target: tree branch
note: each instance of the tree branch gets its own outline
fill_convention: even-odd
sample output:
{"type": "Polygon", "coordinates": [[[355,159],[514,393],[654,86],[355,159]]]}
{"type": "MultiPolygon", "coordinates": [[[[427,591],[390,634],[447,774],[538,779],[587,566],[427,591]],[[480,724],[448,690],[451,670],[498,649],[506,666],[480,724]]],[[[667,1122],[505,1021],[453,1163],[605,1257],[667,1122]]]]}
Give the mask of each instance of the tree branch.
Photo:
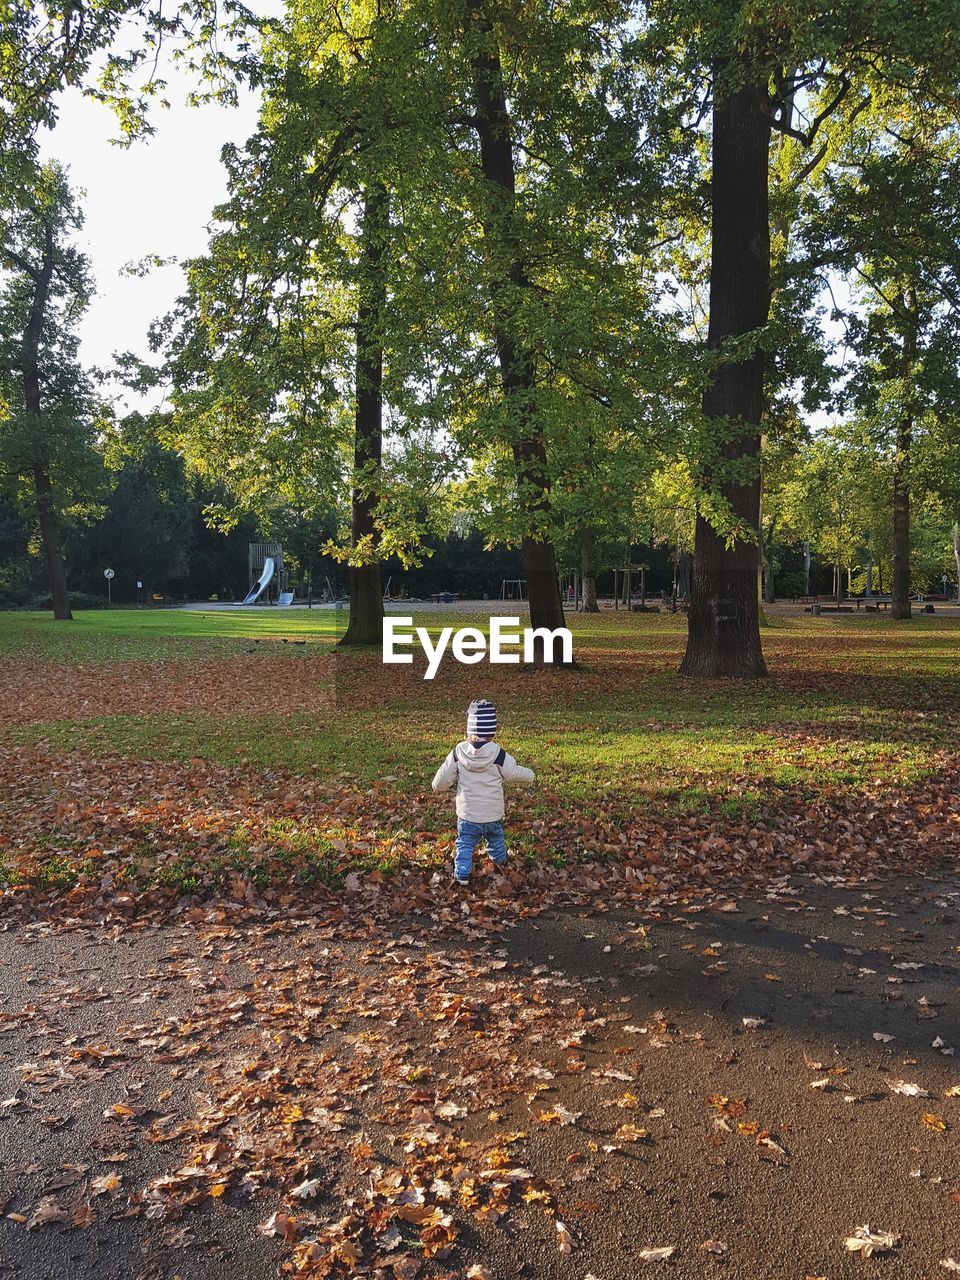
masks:
{"type": "Polygon", "coordinates": [[[794,138],[806,146],[810,146],[823,123],[832,115],[846,97],[852,86],[850,79],[843,73],[836,94],[824,109],[818,113],[807,130],[795,129],[780,113],[784,104],[771,100],[771,105],[774,109],[771,118],[771,127],[778,132],[794,138]]]}
{"type": "Polygon", "coordinates": [[[7,245],[2,245],[0,248],[0,253],[10,261],[15,266],[26,274],[36,282],[39,280],[40,272],[37,268],[33,267],[29,260],[17,252],[7,245]]]}

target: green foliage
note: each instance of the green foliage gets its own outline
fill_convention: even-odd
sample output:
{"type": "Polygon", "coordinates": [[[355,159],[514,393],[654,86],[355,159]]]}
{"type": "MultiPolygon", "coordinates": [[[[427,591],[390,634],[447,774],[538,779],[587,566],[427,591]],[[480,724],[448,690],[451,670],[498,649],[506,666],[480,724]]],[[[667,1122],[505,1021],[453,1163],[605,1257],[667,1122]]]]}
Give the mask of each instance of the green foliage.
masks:
{"type": "Polygon", "coordinates": [[[0,485],[25,512],[31,509],[33,467],[49,465],[60,515],[82,519],[97,502],[103,472],[95,444],[97,407],[90,382],[78,359],[78,326],[89,301],[92,286],[88,261],[73,241],[82,224],[82,214],[62,167],[53,163],[39,171],[35,185],[23,187],[7,208],[8,214],[0,234],[0,399],[5,411],[0,419],[0,485]],[[29,367],[35,358],[40,387],[40,417],[29,410],[25,390],[29,367]],[[31,348],[31,328],[35,326],[35,355],[31,348]]]}
{"type": "Polygon", "coordinates": [[[910,476],[918,583],[954,563],[949,528],[960,516],[956,425],[960,408],[960,157],[956,113],[960,37],[953,0],[801,4],[799,0],[555,4],[350,1],[337,6],[290,0],[279,18],[259,21],[237,1],[189,0],[162,11],[128,0],[65,11],[0,2],[0,198],[5,216],[6,268],[0,294],[0,473],[24,516],[8,537],[0,528],[0,571],[16,590],[32,530],[24,479],[38,450],[50,455],[59,512],[75,525],[67,541],[84,575],[108,553],[129,580],[185,581],[200,492],[208,520],[241,540],[257,526],[283,539],[296,571],[320,570],[320,546],[354,564],[378,555],[408,567],[423,562],[451,529],[479,529],[488,543],[515,547],[526,534],[556,540],[564,564],[576,564],[581,530],[594,537],[603,564],[633,537],[689,553],[697,510],[731,540],[757,540],[769,560],[779,541],[812,540],[819,554],[857,573],[868,547],[886,575],[894,424],[908,407],[916,430],[910,476]],[[172,387],[171,412],[117,428],[100,411],[77,359],[76,324],[89,292],[86,264],[71,243],[80,218],[61,171],[36,169],[36,129],[55,123],[62,88],[74,86],[111,104],[127,140],[150,130],[148,106],[165,95],[161,69],[170,55],[194,69],[196,97],[230,99],[239,76],[263,95],[255,136],[224,153],[229,189],[206,252],[188,265],[188,285],[171,323],[153,334],[162,367],[127,372],[172,387]],[[710,106],[748,82],[767,85],[775,140],[769,154],[772,287],[768,323],[709,352],[704,344],[710,267],[710,106]],[[387,299],[374,336],[383,349],[387,428],[382,465],[353,460],[358,311],[373,286],[361,251],[360,212],[371,189],[383,190],[390,214],[381,239],[387,299]],[[719,364],[740,362],[764,353],[763,504],[759,530],[734,512],[719,490],[756,473],[736,418],[703,418],[701,394],[719,364]],[[12,253],[32,262],[46,215],[58,224],[56,287],[43,341],[46,407],[42,429],[25,414],[15,364],[30,288],[12,253]],[[502,68],[516,191],[492,180],[478,145],[480,66],[502,68]],[[531,436],[543,444],[549,501],[537,501],[515,451],[531,436]],[[351,491],[372,497],[376,532],[348,547],[351,491]],[[840,426],[807,444],[806,420],[827,402],[840,426]],[[503,381],[505,339],[527,374],[522,395],[503,381]],[[199,477],[197,491],[165,448],[177,450],[199,477]],[[903,358],[906,320],[917,327],[916,352],[903,358]]]}

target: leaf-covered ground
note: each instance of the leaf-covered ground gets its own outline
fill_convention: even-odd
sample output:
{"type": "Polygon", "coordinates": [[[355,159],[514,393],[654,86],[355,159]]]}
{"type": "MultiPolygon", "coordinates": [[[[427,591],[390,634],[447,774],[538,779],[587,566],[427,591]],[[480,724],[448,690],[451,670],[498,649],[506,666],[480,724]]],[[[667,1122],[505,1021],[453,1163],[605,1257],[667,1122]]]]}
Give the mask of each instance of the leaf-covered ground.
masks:
{"type": "Polygon", "coordinates": [[[955,1128],[960,824],[960,623],[936,617],[903,628],[876,618],[779,620],[765,638],[772,678],[761,685],[695,685],[674,675],[682,640],[677,618],[609,616],[576,620],[579,672],[444,667],[434,683],[365,655],[334,653],[324,616],[125,614],[84,616],[75,630],[26,615],[0,617],[0,870],[3,898],[0,1149],[7,1218],[0,1224],[0,1258],[29,1276],[370,1275],[384,1277],[616,1277],[658,1269],[677,1276],[931,1276],[960,1251],[960,1171],[949,1157],[955,1128]],[[505,743],[539,778],[509,809],[512,870],[505,878],[481,863],[466,895],[449,884],[450,802],[426,790],[435,765],[460,734],[465,703],[479,692],[498,702],[505,743]]]}

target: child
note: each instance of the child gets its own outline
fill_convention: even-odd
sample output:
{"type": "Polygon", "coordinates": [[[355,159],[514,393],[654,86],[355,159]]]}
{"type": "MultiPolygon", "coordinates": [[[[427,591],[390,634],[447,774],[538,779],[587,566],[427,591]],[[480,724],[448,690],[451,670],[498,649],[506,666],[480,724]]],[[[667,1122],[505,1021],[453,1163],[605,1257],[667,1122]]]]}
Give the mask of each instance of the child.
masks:
{"type": "Polygon", "coordinates": [[[473,864],[474,851],[481,840],[486,840],[488,855],[497,866],[503,867],[508,859],[503,825],[504,809],[503,782],[531,783],[534,779],[533,771],[517,764],[514,758],[495,743],[497,720],[495,707],[487,700],[471,702],[467,714],[467,739],[459,743],[448,755],[434,777],[432,785],[434,791],[446,790],[456,781],[457,838],[455,848],[454,877],[459,885],[468,886],[473,864]]]}

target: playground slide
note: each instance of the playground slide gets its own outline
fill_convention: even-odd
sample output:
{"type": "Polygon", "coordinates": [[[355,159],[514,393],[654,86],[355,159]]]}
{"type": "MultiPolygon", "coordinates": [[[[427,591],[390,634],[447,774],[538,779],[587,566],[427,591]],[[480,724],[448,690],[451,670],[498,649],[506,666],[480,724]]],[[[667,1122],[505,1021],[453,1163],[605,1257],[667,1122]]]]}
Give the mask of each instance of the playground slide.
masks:
{"type": "Polygon", "coordinates": [[[256,603],[274,575],[275,569],[275,562],[273,558],[267,558],[264,563],[264,569],[258,581],[241,603],[244,605],[248,605],[256,603]]]}

